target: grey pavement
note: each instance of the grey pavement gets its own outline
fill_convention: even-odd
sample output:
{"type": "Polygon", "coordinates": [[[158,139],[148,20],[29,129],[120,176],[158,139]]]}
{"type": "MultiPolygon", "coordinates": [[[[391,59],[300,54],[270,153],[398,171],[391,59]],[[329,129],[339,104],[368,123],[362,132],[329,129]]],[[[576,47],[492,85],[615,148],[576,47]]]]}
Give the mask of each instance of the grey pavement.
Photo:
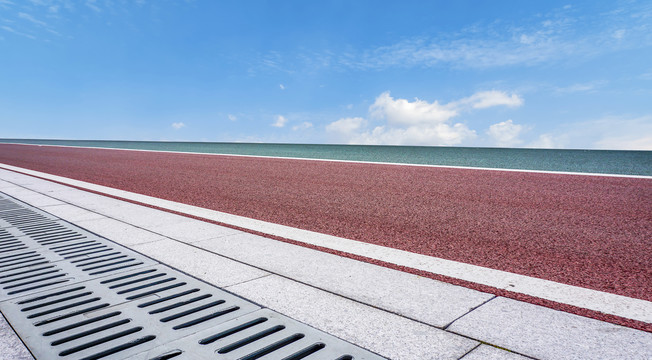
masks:
{"type": "MultiPolygon", "coordinates": [[[[193,276],[321,330],[391,359],[623,359],[652,359],[652,334],[493,295],[283,242],[81,190],[14,172],[0,169],[0,191],[193,276]]],[[[0,322],[0,353],[3,358],[30,358],[9,326],[0,322]]]]}

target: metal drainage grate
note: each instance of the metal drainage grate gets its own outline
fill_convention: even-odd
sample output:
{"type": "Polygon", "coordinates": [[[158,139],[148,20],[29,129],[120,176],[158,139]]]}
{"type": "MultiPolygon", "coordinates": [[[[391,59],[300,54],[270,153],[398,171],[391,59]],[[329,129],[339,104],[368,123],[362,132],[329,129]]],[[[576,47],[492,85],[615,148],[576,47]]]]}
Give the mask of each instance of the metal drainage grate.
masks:
{"type": "Polygon", "coordinates": [[[7,196],[0,197],[0,228],[3,228],[13,226],[19,226],[25,224],[44,221],[51,219],[55,219],[57,218],[39,209],[34,208],[21,202],[11,199],[7,196]]]}
{"type": "Polygon", "coordinates": [[[128,270],[151,265],[155,262],[128,249],[60,220],[47,220],[23,225],[0,229],[0,236],[6,232],[7,242],[6,249],[0,239],[0,294],[6,299],[46,290],[66,283],[83,281],[94,278],[108,276],[128,270]]]}
{"type": "Polygon", "coordinates": [[[4,196],[0,195],[0,211],[10,210],[22,208],[20,207],[22,206],[4,196]]]}
{"type": "Polygon", "coordinates": [[[9,229],[0,229],[0,258],[6,257],[2,254],[12,253],[14,251],[25,249],[27,248],[27,244],[17,237],[15,233],[9,229]]]}
{"type": "MultiPolygon", "coordinates": [[[[37,359],[281,359],[285,360],[314,359],[344,360],[383,359],[377,355],[226,292],[143,256],[105,239],[18,202],[13,202],[24,208],[45,217],[12,223],[0,229],[0,248],[6,246],[7,253],[0,253],[0,309],[37,359]]],[[[5,197],[0,199],[0,206],[15,211],[5,197]]]]}

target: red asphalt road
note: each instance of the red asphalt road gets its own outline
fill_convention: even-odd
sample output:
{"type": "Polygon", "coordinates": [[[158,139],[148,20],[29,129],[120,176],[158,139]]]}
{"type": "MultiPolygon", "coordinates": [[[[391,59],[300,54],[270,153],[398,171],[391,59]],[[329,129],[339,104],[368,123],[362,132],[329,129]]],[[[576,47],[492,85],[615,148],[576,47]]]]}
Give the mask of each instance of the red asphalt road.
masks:
{"type": "Polygon", "coordinates": [[[644,179],[441,168],[206,155],[50,147],[0,144],[0,162],[21,167],[270,222],[457,261],[627,296],[652,301],[652,180],[644,179]]]}

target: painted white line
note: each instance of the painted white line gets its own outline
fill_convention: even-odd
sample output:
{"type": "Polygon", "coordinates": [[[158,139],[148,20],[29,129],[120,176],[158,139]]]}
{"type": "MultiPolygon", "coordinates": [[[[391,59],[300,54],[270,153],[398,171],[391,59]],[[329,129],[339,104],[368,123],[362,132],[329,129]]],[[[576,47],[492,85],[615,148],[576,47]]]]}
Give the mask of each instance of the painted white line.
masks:
{"type": "Polygon", "coordinates": [[[189,215],[271,235],[381,261],[446,276],[557,302],[648,323],[652,323],[652,302],[551,281],[424,255],[315,232],[262,221],[171,201],[99,185],[0,163],[0,168],[16,171],[73,186],[189,215]]]}
{"type": "Polygon", "coordinates": [[[69,148],[92,149],[149,152],[160,153],[185,154],[222,156],[269,159],[281,159],[311,161],[332,162],[362,164],[386,165],[399,166],[407,166],[437,168],[444,168],[470,170],[497,171],[516,172],[567,175],[632,178],[647,179],[652,179],[652,176],[599,173],[592,173],[572,172],[518,169],[492,168],[463,166],[420,164],[401,163],[383,162],[363,161],[330,159],[308,158],[273,156],[232,154],[224,153],[212,153],[190,152],[159,150],[137,149],[110,148],[98,147],[92,147],[65,145],[35,144],[23,143],[3,143],[5,144],[35,146],[60,147],[69,148]]]}

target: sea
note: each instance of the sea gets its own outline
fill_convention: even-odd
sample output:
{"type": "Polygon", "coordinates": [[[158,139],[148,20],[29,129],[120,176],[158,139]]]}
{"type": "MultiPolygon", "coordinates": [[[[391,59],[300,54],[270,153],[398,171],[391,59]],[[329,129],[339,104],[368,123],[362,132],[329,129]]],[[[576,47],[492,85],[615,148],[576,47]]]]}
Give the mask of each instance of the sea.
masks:
{"type": "Polygon", "coordinates": [[[135,141],[80,140],[20,139],[0,139],[0,143],[16,143],[65,146],[146,150],[278,157],[392,163],[508,169],[630,175],[652,176],[652,151],[588,150],[467,147],[351,145],[258,143],[208,142],[135,141]]]}

